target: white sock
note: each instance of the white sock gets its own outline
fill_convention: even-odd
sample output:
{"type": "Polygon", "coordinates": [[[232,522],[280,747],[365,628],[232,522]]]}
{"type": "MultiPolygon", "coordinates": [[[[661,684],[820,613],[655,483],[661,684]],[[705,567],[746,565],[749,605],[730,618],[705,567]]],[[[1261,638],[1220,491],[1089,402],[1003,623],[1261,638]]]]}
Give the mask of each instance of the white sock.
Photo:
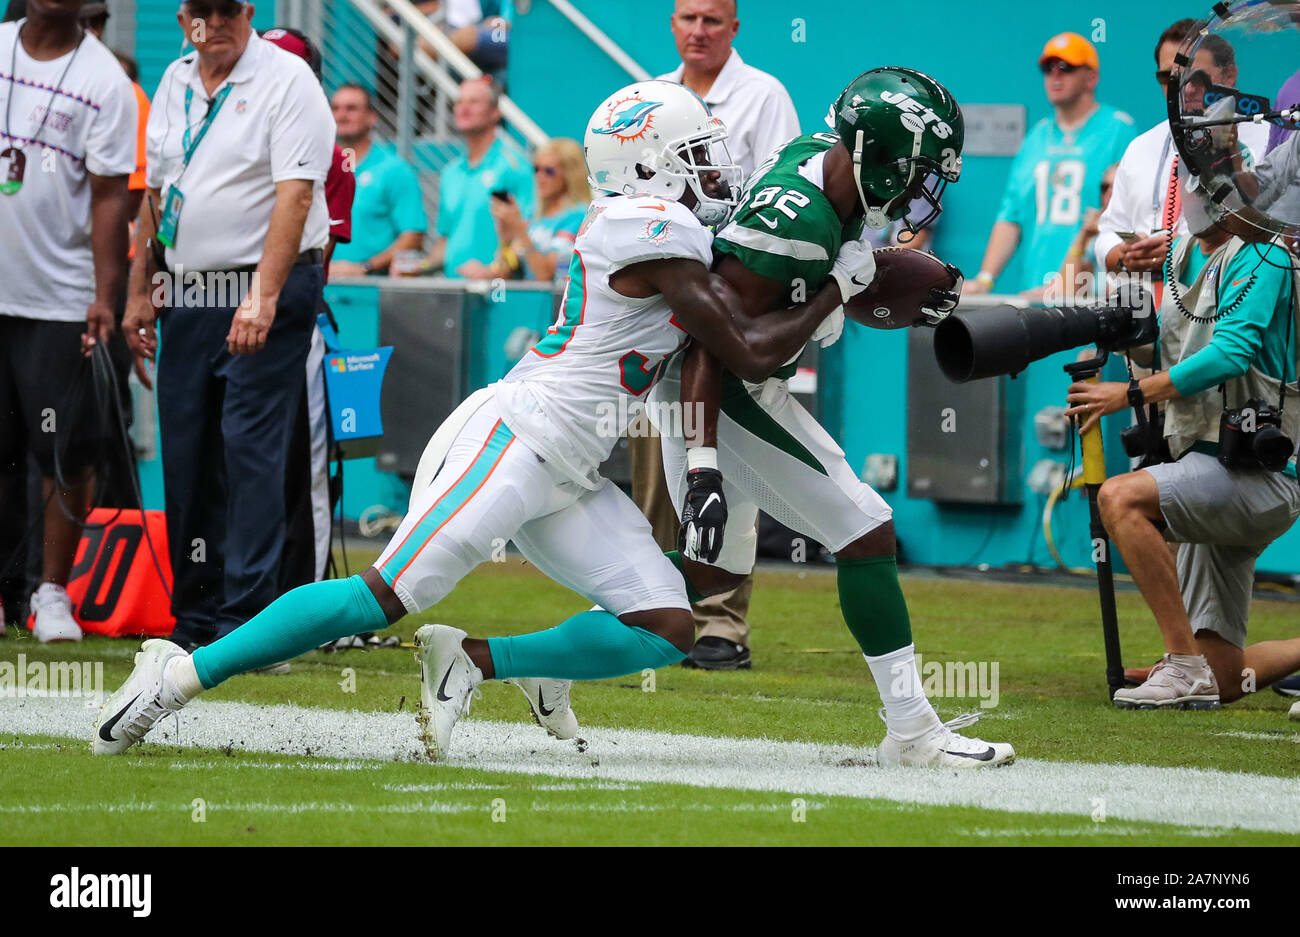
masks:
{"type": "Polygon", "coordinates": [[[204,688],[198,676],[192,657],[187,654],[175,656],[168,661],[164,670],[164,678],[170,681],[183,702],[188,702],[201,693],[204,688]]]}
{"type": "Polygon", "coordinates": [[[885,710],[885,719],[888,731],[896,737],[913,738],[940,725],[940,720],[925,694],[915,659],[914,643],[876,657],[864,655],[877,685],[885,710]]]}

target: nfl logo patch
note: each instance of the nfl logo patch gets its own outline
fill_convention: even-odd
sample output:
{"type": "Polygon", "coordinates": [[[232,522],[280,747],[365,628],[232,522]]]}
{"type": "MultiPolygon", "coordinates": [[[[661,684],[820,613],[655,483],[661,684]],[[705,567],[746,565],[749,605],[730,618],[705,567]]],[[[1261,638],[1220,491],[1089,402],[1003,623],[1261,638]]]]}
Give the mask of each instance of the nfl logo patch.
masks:
{"type": "Polygon", "coordinates": [[[237,101],[236,108],[236,112],[241,114],[245,112],[247,105],[247,100],[242,98],[237,101]]]}

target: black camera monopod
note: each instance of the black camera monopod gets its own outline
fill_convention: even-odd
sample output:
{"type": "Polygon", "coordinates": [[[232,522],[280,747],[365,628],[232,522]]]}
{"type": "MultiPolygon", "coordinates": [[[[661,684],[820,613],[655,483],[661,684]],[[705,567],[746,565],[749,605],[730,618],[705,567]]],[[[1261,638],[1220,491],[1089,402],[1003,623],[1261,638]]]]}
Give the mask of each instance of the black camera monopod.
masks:
{"type": "MultiPolygon", "coordinates": [[[[935,329],[934,345],[937,360],[944,375],[957,384],[1004,374],[1015,375],[1035,361],[1064,350],[1094,344],[1098,351],[1093,357],[1065,365],[1064,371],[1075,381],[1096,381],[1110,354],[1150,343],[1155,339],[1156,321],[1150,295],[1136,283],[1120,289],[1108,305],[1023,308],[1008,305],[954,312],[935,329]]],[[[1110,541],[1100,517],[1096,496],[1107,475],[1099,423],[1081,435],[1083,474],[1089,506],[1092,553],[1097,572],[1109,695],[1124,685],[1114,592],[1110,541]]]]}

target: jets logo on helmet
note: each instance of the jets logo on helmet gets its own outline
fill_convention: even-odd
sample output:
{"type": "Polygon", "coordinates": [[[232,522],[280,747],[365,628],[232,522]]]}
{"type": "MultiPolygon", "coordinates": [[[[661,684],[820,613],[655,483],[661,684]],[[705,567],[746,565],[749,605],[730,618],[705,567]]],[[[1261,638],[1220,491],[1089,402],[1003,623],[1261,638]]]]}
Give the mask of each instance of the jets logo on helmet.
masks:
{"type": "Polygon", "coordinates": [[[611,135],[622,143],[626,143],[644,138],[649,130],[653,128],[653,112],[663,106],[663,102],[641,100],[636,98],[615,102],[609,107],[604,126],[591,128],[593,133],[611,135]]]}
{"type": "MultiPolygon", "coordinates": [[[[643,195],[683,202],[704,225],[719,224],[736,204],[741,172],[732,162],[724,144],[728,131],[694,92],[674,82],[654,80],[638,82],[611,95],[597,108],[590,121],[583,141],[590,180],[594,188],[614,195],[643,195]]],[[[667,237],[666,226],[657,234],[667,237]]]]}
{"type": "Polygon", "coordinates": [[[945,185],[960,178],[964,125],[960,107],[944,86],[925,74],[908,68],[882,67],[861,74],[847,86],[830,109],[825,122],[834,129],[850,153],[865,221],[872,228],[883,228],[892,221],[900,221],[910,235],[932,222],[941,210],[940,197],[945,185]],[[919,199],[930,206],[930,211],[921,219],[910,218],[911,205],[919,199]]]}

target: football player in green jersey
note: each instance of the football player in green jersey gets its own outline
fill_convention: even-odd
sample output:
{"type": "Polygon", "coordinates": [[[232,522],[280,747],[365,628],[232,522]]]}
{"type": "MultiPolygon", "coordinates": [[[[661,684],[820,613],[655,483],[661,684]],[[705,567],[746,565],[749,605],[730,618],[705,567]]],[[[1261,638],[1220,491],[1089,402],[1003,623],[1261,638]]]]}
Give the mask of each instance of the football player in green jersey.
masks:
{"type": "MultiPolygon", "coordinates": [[[[749,384],[728,373],[707,351],[695,344],[657,387],[654,396],[703,409],[703,430],[689,449],[681,437],[664,436],[665,477],[683,518],[680,563],[689,586],[700,596],[732,589],[753,567],[756,545],[755,522],[758,509],[826,545],[836,555],[839,601],[848,627],[861,647],[883,699],[887,733],[876,754],[881,764],[972,768],[1006,764],[1015,758],[1011,745],[964,737],[952,731],[974,721],[968,717],[942,724],[924,693],[915,662],[909,616],[897,575],[895,534],[889,505],[857,476],[834,441],[790,393],[786,380],[795,370],[792,361],[762,384],[749,384]]],[[[770,155],[747,181],[739,203],[714,240],[715,270],[735,288],[750,316],[773,312],[789,305],[790,297],[823,286],[842,243],[861,238],[864,225],[880,229],[895,220],[913,234],[938,216],[943,186],[960,178],[963,131],[961,108],[941,84],[914,70],[890,67],[870,70],[848,84],[826,118],[833,131],[797,137],[770,155]],[[908,216],[917,199],[930,207],[924,218],[908,216]]],[[[843,312],[827,320],[813,338],[827,344],[839,337],[843,312]]],[[[932,313],[936,322],[955,306],[955,294],[932,313]]]]}

